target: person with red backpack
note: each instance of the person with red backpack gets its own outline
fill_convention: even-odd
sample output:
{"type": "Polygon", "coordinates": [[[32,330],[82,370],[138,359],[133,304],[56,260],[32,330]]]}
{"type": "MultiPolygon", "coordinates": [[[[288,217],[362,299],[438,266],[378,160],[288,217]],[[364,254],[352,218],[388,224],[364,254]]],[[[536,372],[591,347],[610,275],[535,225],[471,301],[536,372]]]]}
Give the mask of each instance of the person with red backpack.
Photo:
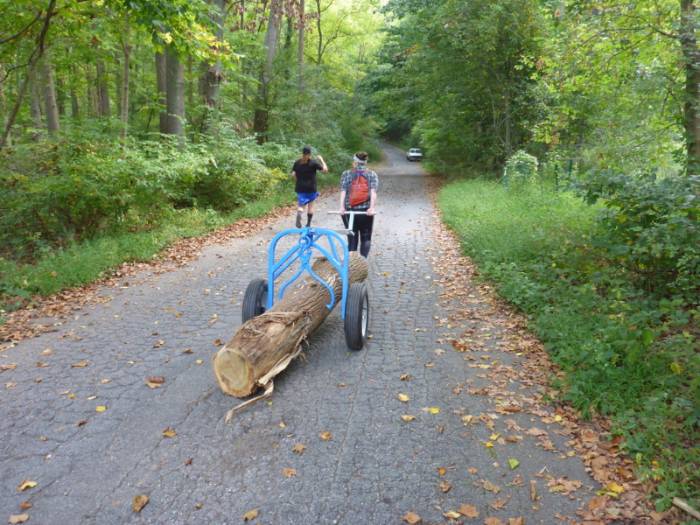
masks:
{"type": "Polygon", "coordinates": [[[367,258],[370,250],[378,188],[378,175],[367,167],[368,156],[367,152],[357,152],[353,159],[353,168],[342,173],[341,182],[340,209],[346,229],[349,224],[349,216],[345,211],[355,211],[366,212],[366,215],[356,215],[353,224],[353,234],[348,236],[349,251],[357,251],[359,243],[361,255],[367,258]]]}

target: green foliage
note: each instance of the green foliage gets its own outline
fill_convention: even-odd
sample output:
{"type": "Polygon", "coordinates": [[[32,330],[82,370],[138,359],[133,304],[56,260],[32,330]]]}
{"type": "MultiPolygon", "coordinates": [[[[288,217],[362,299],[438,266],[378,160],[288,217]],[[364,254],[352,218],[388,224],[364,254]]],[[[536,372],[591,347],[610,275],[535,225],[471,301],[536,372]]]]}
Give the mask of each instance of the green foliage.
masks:
{"type": "Polygon", "coordinates": [[[523,150],[519,150],[509,158],[506,162],[503,175],[503,181],[506,187],[516,188],[531,184],[536,181],[538,174],[538,162],[537,158],[529,154],[523,150]]]}
{"type": "Polygon", "coordinates": [[[537,97],[538,59],[541,52],[542,29],[546,27],[537,2],[532,0],[472,1],[441,0],[434,2],[410,2],[395,0],[387,4],[386,11],[397,18],[396,25],[391,27],[380,55],[380,63],[364,82],[364,91],[373,102],[372,107],[379,115],[391,139],[412,133],[414,143],[420,143],[426,150],[428,163],[439,171],[454,173],[465,167],[500,169],[508,156],[531,137],[531,123],[537,121],[542,109],[537,97]]]}
{"type": "Polygon", "coordinates": [[[0,173],[0,236],[1,256],[18,260],[32,258],[48,249],[91,238],[99,234],[145,228],[160,221],[166,213],[175,208],[199,206],[227,212],[276,192],[286,175],[295,153],[288,147],[269,144],[262,148],[254,142],[221,136],[216,144],[200,143],[182,147],[175,141],[142,141],[130,143],[126,148],[109,137],[80,137],[72,133],[48,149],[40,145],[27,145],[3,152],[0,173]]]}
{"type": "Polygon", "coordinates": [[[599,238],[600,246],[608,255],[610,264],[633,276],[638,285],[648,292],[658,296],[679,294],[688,301],[697,301],[700,296],[700,221],[700,177],[685,177],[673,176],[657,180],[647,177],[636,177],[603,173],[595,175],[580,186],[589,201],[604,200],[605,210],[600,219],[604,234],[599,238]]]}
{"type": "MultiPolygon", "coordinates": [[[[700,314],[694,304],[681,295],[671,295],[672,285],[651,294],[640,286],[635,268],[619,267],[613,260],[618,242],[637,231],[633,225],[612,243],[607,221],[619,215],[618,203],[612,200],[591,207],[569,193],[559,194],[545,191],[513,192],[494,182],[476,180],[452,183],[440,192],[439,203],[447,222],[459,235],[465,252],[475,260],[484,276],[496,283],[500,294],[528,314],[531,328],[538,334],[555,362],[566,372],[565,378],[553,380],[562,389],[562,397],[585,414],[597,412],[612,416],[615,432],[625,436],[624,446],[637,462],[641,474],[659,482],[658,507],[668,508],[673,495],[700,502],[700,478],[695,467],[700,459],[700,450],[692,445],[700,440],[700,357],[696,333],[700,314]]],[[[681,203],[669,195],[668,220],[652,215],[662,231],[683,217],[675,217],[672,203],[681,203]]],[[[630,202],[624,213],[636,207],[630,202]]],[[[644,247],[640,257],[649,256],[644,247]]],[[[683,248],[693,253],[696,246],[683,248]]],[[[665,188],[671,194],[683,193],[665,188]]]]}

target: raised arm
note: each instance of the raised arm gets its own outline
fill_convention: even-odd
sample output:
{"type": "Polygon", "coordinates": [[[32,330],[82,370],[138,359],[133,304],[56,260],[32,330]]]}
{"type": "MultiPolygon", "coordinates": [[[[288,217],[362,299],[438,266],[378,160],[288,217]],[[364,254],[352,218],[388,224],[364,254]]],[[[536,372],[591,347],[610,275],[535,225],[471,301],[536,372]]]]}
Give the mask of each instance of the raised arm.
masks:
{"type": "Polygon", "coordinates": [[[317,157],[321,164],[322,168],[322,173],[328,173],[329,171],[328,167],[325,161],[322,156],[318,155],[318,157],[317,157]]]}

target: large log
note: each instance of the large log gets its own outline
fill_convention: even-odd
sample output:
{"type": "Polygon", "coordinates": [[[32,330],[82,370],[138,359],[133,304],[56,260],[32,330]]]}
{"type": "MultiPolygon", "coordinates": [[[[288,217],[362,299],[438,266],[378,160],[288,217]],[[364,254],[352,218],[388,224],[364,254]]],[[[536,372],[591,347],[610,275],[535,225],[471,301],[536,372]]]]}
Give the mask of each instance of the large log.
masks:
{"type": "MultiPolygon", "coordinates": [[[[277,302],[271,310],[244,323],[231,340],[216,353],[213,363],[214,371],[218,382],[223,392],[236,397],[245,397],[250,395],[259,387],[267,385],[274,375],[282,371],[299,352],[301,344],[323,321],[330,313],[326,305],[330,302],[329,292],[316,281],[308,277],[287,290],[283,299],[277,302]]],[[[314,272],[332,287],[339,305],[342,292],[342,283],[339,275],[325,258],[318,258],[313,265],[314,272]]],[[[368,274],[367,260],[352,251],[349,265],[350,284],[364,281],[368,274]]]]}

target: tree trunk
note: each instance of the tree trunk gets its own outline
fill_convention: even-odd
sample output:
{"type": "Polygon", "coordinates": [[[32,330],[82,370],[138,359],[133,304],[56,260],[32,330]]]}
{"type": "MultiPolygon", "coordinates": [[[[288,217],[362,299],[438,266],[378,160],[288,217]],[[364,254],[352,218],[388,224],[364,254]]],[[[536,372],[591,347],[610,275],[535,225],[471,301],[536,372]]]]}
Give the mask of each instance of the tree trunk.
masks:
{"type": "Polygon", "coordinates": [[[185,101],[185,88],[184,67],[174,47],[168,46],[166,53],[166,95],[167,117],[167,128],[166,133],[180,137],[184,137],[185,101]]]}
{"type": "Polygon", "coordinates": [[[31,68],[27,72],[28,76],[30,101],[30,112],[32,120],[33,130],[31,134],[32,140],[39,140],[43,126],[41,106],[41,97],[40,88],[35,71],[31,68]]]}
{"type": "MultiPolygon", "coordinates": [[[[208,109],[215,108],[218,100],[222,75],[222,62],[218,58],[214,64],[202,64],[202,73],[201,82],[203,99],[208,109]]],[[[216,32],[217,42],[222,44],[224,33],[225,0],[208,0],[214,9],[211,18],[212,24],[217,27],[216,32]]],[[[221,53],[217,50],[217,54],[221,53]]]]}
{"type": "Polygon", "coordinates": [[[321,0],[316,0],[317,10],[317,31],[318,35],[317,58],[316,62],[319,66],[321,64],[323,52],[323,42],[322,23],[322,19],[321,0]]]}
{"type": "Polygon", "coordinates": [[[108,117],[111,115],[108,82],[106,75],[105,66],[103,60],[98,60],[96,63],[96,80],[97,88],[98,110],[98,115],[104,117],[108,117]]]}
{"type": "Polygon", "coordinates": [[[155,57],[156,74],[158,97],[160,109],[159,118],[160,118],[159,129],[160,133],[166,134],[168,127],[167,124],[168,120],[167,115],[167,104],[166,95],[167,79],[166,56],[162,53],[156,53],[155,57]]]}
{"type": "Polygon", "coordinates": [[[57,103],[58,113],[60,117],[65,116],[65,102],[66,98],[65,89],[65,85],[62,77],[56,74],[56,89],[57,103]]]}
{"type": "Polygon", "coordinates": [[[53,69],[50,57],[47,51],[42,61],[44,97],[45,103],[45,111],[48,131],[52,134],[60,130],[59,118],[56,100],[56,95],[54,82],[53,69]]]}
{"type": "Polygon", "coordinates": [[[684,123],[687,153],[688,175],[694,175],[700,174],[700,50],[698,46],[696,31],[697,7],[696,0],[681,0],[681,14],[680,37],[685,67],[686,82],[685,87],[684,123]]]}
{"type": "MultiPolygon", "coordinates": [[[[213,364],[215,374],[220,387],[224,393],[238,397],[244,397],[251,394],[262,385],[260,380],[269,374],[274,375],[282,370],[284,366],[276,371],[278,365],[295,356],[300,344],[312,334],[330,313],[326,306],[330,300],[328,292],[310,277],[299,285],[289,289],[282,300],[276,303],[271,310],[245,323],[228,343],[216,353],[213,364]]],[[[333,287],[336,299],[340,297],[342,292],[342,283],[337,273],[326,259],[319,258],[312,267],[319,277],[333,287]]],[[[367,261],[356,252],[352,252],[350,262],[350,283],[361,282],[367,278],[368,268],[367,261]]]]}
{"type": "Polygon", "coordinates": [[[297,54],[298,70],[298,88],[300,92],[304,92],[304,63],[305,29],[305,0],[300,0],[300,6],[298,36],[298,50],[297,54]]]}
{"type": "Polygon", "coordinates": [[[272,0],[270,6],[270,12],[268,25],[265,38],[266,60],[264,64],[260,79],[254,119],[254,130],[257,135],[258,142],[262,144],[267,141],[267,136],[269,121],[269,102],[270,86],[273,78],[274,68],[274,62],[276,58],[282,12],[282,0],[272,0]]]}
{"type": "Polygon", "coordinates": [[[76,82],[76,70],[72,65],[70,69],[71,74],[70,85],[71,112],[71,118],[75,119],[79,119],[79,102],[75,84],[76,82]]]}
{"type": "Polygon", "coordinates": [[[128,132],[129,112],[129,102],[130,60],[131,47],[127,40],[122,42],[123,62],[123,68],[121,78],[121,85],[122,89],[121,94],[121,100],[120,104],[121,112],[120,116],[122,123],[122,132],[121,130],[122,141],[125,141],[128,132]]]}
{"type": "MultiPolygon", "coordinates": [[[[121,117],[122,111],[122,107],[121,103],[123,91],[123,65],[119,57],[115,55],[114,60],[114,85],[115,89],[114,94],[114,98],[116,106],[116,115],[121,117]]],[[[122,53],[123,51],[123,42],[122,44],[122,53]]]]}

